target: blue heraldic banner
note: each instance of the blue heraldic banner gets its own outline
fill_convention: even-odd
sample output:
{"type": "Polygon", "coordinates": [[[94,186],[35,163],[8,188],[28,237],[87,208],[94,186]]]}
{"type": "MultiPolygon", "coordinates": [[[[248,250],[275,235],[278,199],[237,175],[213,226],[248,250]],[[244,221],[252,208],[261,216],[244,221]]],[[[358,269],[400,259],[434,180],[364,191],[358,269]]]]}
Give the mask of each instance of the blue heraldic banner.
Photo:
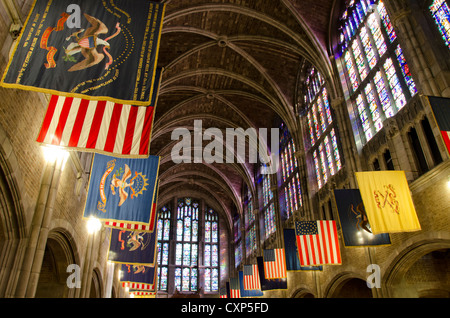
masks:
{"type": "Polygon", "coordinates": [[[149,106],[154,87],[161,33],[165,8],[165,4],[143,0],[87,1],[82,0],[35,0],[27,20],[24,26],[13,55],[8,64],[2,80],[3,86],[91,100],[107,100],[121,104],[140,106],[149,106]]]}
{"type": "Polygon", "coordinates": [[[104,221],[124,222],[145,225],[149,225],[151,217],[154,198],[157,193],[156,189],[159,170],[160,157],[156,156],[151,156],[145,159],[136,159],[116,158],[104,155],[96,154],[93,160],[88,194],[84,212],[84,218],[96,217],[104,221]]]}
{"type": "Polygon", "coordinates": [[[288,271],[298,271],[319,270],[323,270],[323,266],[301,266],[298,256],[299,255],[297,250],[296,239],[295,229],[284,229],[285,257],[286,255],[286,267],[288,271]]]}
{"type": "Polygon", "coordinates": [[[142,265],[122,264],[121,271],[121,277],[120,281],[123,283],[134,284],[141,284],[140,286],[130,286],[130,289],[144,290],[153,291],[155,290],[155,285],[157,274],[156,267],[151,267],[142,265]],[[135,288],[139,287],[141,288],[135,288]]]}
{"type": "Polygon", "coordinates": [[[157,251],[157,244],[156,231],[150,232],[129,231],[117,229],[111,229],[110,243],[110,247],[108,255],[108,260],[115,263],[138,265],[155,266],[156,255],[157,251]]]}
{"type": "Polygon", "coordinates": [[[258,269],[260,276],[261,289],[262,291],[271,290],[283,289],[287,289],[287,278],[277,279],[266,279],[264,273],[264,262],[263,257],[257,257],[257,261],[258,269]]]}
{"type": "Polygon", "coordinates": [[[386,245],[391,244],[389,234],[372,234],[368,218],[366,214],[360,191],[357,189],[335,189],[334,192],[335,199],[344,240],[344,245],[347,247],[367,246],[386,245]]]}

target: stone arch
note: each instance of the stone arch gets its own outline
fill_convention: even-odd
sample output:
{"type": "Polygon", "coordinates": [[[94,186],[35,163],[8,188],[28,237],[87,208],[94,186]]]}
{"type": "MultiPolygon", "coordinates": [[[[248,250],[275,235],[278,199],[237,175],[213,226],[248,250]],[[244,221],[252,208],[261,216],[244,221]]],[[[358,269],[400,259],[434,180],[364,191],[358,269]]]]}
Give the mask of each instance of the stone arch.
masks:
{"type": "Polygon", "coordinates": [[[103,296],[103,292],[104,290],[100,271],[97,267],[93,269],[91,279],[91,284],[89,294],[89,298],[100,298],[103,296]]]}
{"type": "MultiPolygon", "coordinates": [[[[438,297],[450,297],[450,286],[444,284],[447,276],[447,283],[450,277],[446,272],[436,272],[436,258],[442,258],[446,264],[443,268],[447,268],[450,263],[450,238],[439,238],[419,240],[403,249],[395,258],[385,270],[386,275],[382,279],[382,287],[384,292],[384,296],[392,298],[397,297],[427,297],[439,295],[438,297]],[[427,280],[425,285],[423,278],[426,277],[418,272],[425,266],[433,269],[431,274],[426,274],[427,280]],[[440,282],[431,281],[435,276],[439,277],[440,282]],[[420,282],[415,281],[414,276],[422,278],[420,282]]],[[[440,237],[439,234],[434,237],[440,237]]]]}
{"type": "Polygon", "coordinates": [[[372,291],[367,286],[365,279],[359,275],[352,272],[343,272],[334,278],[328,286],[324,293],[324,298],[372,298],[372,291]]]}
{"type": "Polygon", "coordinates": [[[69,288],[67,282],[68,276],[75,272],[71,271],[67,272],[68,266],[74,264],[79,264],[79,258],[73,238],[69,232],[62,228],[55,228],[49,232],[38,283],[35,296],[37,298],[72,298],[76,297],[77,288],[69,288]]]}
{"type": "Polygon", "coordinates": [[[316,297],[309,289],[305,288],[298,288],[291,294],[290,298],[316,298],[316,297]]]}
{"type": "Polygon", "coordinates": [[[10,141],[2,127],[0,127],[0,255],[3,255],[0,259],[0,297],[4,297],[13,292],[13,284],[19,271],[17,270],[19,266],[21,251],[24,247],[24,239],[26,236],[26,223],[24,203],[21,194],[24,193],[24,186],[22,182],[22,176],[18,161],[13,149],[10,141]],[[11,275],[2,275],[1,273],[11,273],[11,275]]]}

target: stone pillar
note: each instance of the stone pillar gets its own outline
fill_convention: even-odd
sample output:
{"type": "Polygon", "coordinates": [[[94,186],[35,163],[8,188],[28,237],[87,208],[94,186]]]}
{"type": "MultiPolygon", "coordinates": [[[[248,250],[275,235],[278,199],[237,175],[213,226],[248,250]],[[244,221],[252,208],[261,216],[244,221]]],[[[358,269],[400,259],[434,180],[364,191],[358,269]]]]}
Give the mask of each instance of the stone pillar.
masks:
{"type": "Polygon", "coordinates": [[[34,297],[35,295],[46,247],[50,223],[52,216],[61,174],[67,157],[63,156],[46,163],[44,173],[40,188],[38,199],[32,221],[27,247],[25,253],[18,284],[16,290],[15,297],[19,298],[26,297],[34,297]]]}

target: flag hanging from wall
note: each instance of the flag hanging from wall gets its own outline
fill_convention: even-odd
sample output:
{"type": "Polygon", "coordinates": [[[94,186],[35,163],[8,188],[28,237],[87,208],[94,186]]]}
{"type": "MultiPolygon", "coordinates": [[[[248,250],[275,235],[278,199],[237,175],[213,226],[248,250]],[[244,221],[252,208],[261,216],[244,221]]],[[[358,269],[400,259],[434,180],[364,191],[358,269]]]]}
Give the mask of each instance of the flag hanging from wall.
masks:
{"type": "Polygon", "coordinates": [[[267,249],[263,251],[264,261],[264,274],[266,279],[272,279],[285,278],[287,277],[285,252],[284,249],[267,249]]]}
{"type": "Polygon", "coordinates": [[[157,244],[156,231],[150,233],[150,232],[129,231],[117,229],[111,229],[110,242],[110,246],[108,254],[108,261],[118,263],[136,265],[155,266],[155,262],[157,254],[157,244]]]}
{"type": "Polygon", "coordinates": [[[300,271],[319,270],[323,270],[323,266],[301,266],[300,263],[296,240],[295,229],[284,229],[284,239],[285,247],[286,265],[287,271],[300,271]]]}
{"type": "Polygon", "coordinates": [[[3,86],[92,100],[107,100],[119,103],[140,106],[149,106],[154,85],[165,4],[143,0],[88,1],[78,0],[35,0],[2,79],[3,86]]]}
{"type": "Polygon", "coordinates": [[[153,204],[151,209],[150,220],[149,224],[144,224],[125,222],[105,221],[105,226],[108,227],[120,229],[125,230],[143,232],[152,232],[155,230],[155,226],[157,221],[157,203],[159,192],[159,179],[156,186],[156,193],[154,197],[153,204]]]}
{"type": "Polygon", "coordinates": [[[389,234],[373,234],[368,219],[361,196],[359,189],[334,189],[334,195],[337,208],[345,246],[364,246],[387,245],[391,245],[389,234]]]}
{"type": "Polygon", "coordinates": [[[146,159],[132,159],[116,158],[104,155],[96,154],[93,160],[88,192],[84,212],[84,218],[95,217],[103,221],[132,223],[150,226],[153,204],[156,193],[160,157],[156,156],[150,156],[146,159]]]}
{"type": "MultiPolygon", "coordinates": [[[[246,289],[245,286],[245,275],[244,271],[239,271],[240,291],[241,297],[244,298],[262,297],[263,296],[263,292],[261,291],[259,274],[256,278],[258,281],[257,285],[258,283],[259,288],[254,288],[250,290],[246,289]]],[[[249,265],[256,267],[256,271],[257,269],[257,265],[249,265]]],[[[245,266],[244,269],[245,271],[245,266]]]]}
{"type": "Polygon", "coordinates": [[[257,265],[244,265],[243,272],[243,276],[242,280],[243,284],[243,288],[246,290],[260,290],[261,288],[259,273],[257,265]]]}
{"type": "Polygon", "coordinates": [[[121,271],[121,276],[120,280],[123,287],[127,287],[131,290],[138,290],[151,292],[152,291],[156,291],[155,289],[157,276],[156,267],[140,265],[122,264],[121,271]]]}
{"type": "Polygon", "coordinates": [[[341,258],[338,235],[335,221],[317,220],[319,221],[304,221],[296,222],[296,229],[295,227],[299,257],[301,266],[328,265],[341,265],[341,258]]]}
{"type": "Polygon", "coordinates": [[[264,273],[264,261],[263,257],[257,257],[258,272],[259,270],[260,275],[261,291],[274,290],[283,290],[287,289],[287,278],[275,279],[267,279],[266,280],[265,275],[261,274],[264,273]]]}
{"type": "Polygon", "coordinates": [[[108,101],[98,101],[54,95],[51,98],[36,142],[46,145],[57,146],[84,152],[94,152],[112,155],[117,157],[140,158],[145,158],[149,156],[151,135],[161,76],[161,69],[157,69],[155,85],[150,106],[131,106],[108,101]]]}
{"type": "Polygon", "coordinates": [[[450,99],[448,98],[437,97],[431,96],[427,96],[429,102],[436,121],[449,154],[450,156],[450,99]]]}
{"type": "Polygon", "coordinates": [[[408,183],[404,171],[373,171],[369,172],[355,172],[364,205],[373,234],[403,232],[417,231],[421,229],[414,205],[412,199],[408,183]]]}
{"type": "Polygon", "coordinates": [[[240,285],[239,277],[235,278],[230,278],[229,281],[229,288],[230,292],[229,293],[230,297],[228,298],[241,298],[240,285]]]}
{"type": "Polygon", "coordinates": [[[219,289],[219,297],[222,298],[228,298],[227,289],[227,287],[223,287],[219,289]]]}

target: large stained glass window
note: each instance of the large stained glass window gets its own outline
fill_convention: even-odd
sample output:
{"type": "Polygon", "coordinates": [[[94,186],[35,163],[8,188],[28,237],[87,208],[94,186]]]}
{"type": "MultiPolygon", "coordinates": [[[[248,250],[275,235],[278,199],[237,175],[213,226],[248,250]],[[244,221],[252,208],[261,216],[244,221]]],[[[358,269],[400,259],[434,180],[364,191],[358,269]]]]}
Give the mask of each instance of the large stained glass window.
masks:
{"type": "MultiPolygon", "coordinates": [[[[283,122],[280,127],[281,132],[280,147],[280,156],[281,166],[280,168],[282,177],[281,188],[281,192],[284,193],[284,199],[285,213],[284,218],[288,219],[292,216],[294,211],[299,210],[303,203],[302,198],[302,194],[299,176],[298,162],[295,156],[296,149],[295,144],[285,124],[283,122]]],[[[326,105],[322,104],[317,111],[318,111],[321,117],[318,117],[320,128],[316,128],[319,130],[326,129],[326,127],[331,120],[331,114],[329,114],[326,105]]],[[[314,89],[315,94],[320,93],[322,82],[321,80],[316,82],[320,83],[320,85],[314,89]]],[[[320,73],[318,73],[318,78],[321,79],[320,73]]],[[[280,202],[280,206],[282,206],[284,202],[280,202]]],[[[315,98],[314,94],[310,97],[315,98]]]]}
{"type": "Polygon", "coordinates": [[[178,202],[176,224],[176,237],[175,260],[175,287],[180,291],[197,291],[198,285],[198,231],[199,203],[189,198],[178,199],[178,202]]]}
{"type": "Polygon", "coordinates": [[[363,146],[381,130],[385,119],[393,116],[404,107],[411,98],[417,93],[417,89],[397,38],[396,34],[383,1],[371,0],[350,0],[341,18],[338,56],[342,56],[342,64],[344,71],[343,81],[347,88],[346,98],[353,106],[353,117],[357,121],[354,125],[356,140],[359,146],[363,146]]]}
{"type": "MultiPolygon", "coordinates": [[[[306,119],[307,133],[308,137],[305,143],[307,149],[313,161],[318,188],[322,188],[328,181],[330,177],[336,174],[342,167],[341,157],[339,152],[335,127],[332,114],[328,92],[324,81],[322,81],[320,87],[316,90],[316,94],[309,99],[309,103],[305,105],[307,109],[306,119]]],[[[352,79],[352,83],[356,89],[360,83],[357,77],[355,67],[361,60],[357,59],[355,60],[347,54],[345,58],[353,73],[352,79]]],[[[289,188],[294,189],[297,181],[293,181],[291,186],[285,191],[286,197],[290,198],[290,193],[289,188]]],[[[356,47],[354,48],[362,55],[364,48],[354,46],[356,47]]],[[[290,204],[291,207],[295,207],[295,202],[290,202],[286,198],[286,205],[290,204]]],[[[296,202],[298,206],[302,204],[301,200],[296,202]]],[[[319,72],[315,71],[308,74],[316,74],[319,72]]],[[[293,143],[291,147],[296,147],[293,143]]],[[[306,81],[307,84],[312,81],[306,81]]],[[[298,192],[299,197],[302,195],[298,192]]],[[[311,69],[316,69],[312,66],[311,69]]],[[[291,192],[294,195],[293,189],[291,192]]]]}
{"type": "Polygon", "coordinates": [[[211,208],[207,208],[205,212],[205,221],[204,254],[204,259],[205,277],[204,284],[206,292],[217,292],[219,288],[219,218],[217,213],[211,208]]]}
{"type": "MultiPolygon", "coordinates": [[[[271,181],[270,174],[264,174],[260,173],[260,181],[262,184],[262,190],[263,202],[262,206],[263,206],[262,210],[264,217],[264,238],[266,239],[272,234],[276,232],[275,214],[273,194],[271,187],[271,181]]],[[[261,172],[266,169],[263,164],[261,167],[261,172]]]]}
{"type": "Polygon", "coordinates": [[[256,250],[256,228],[254,211],[253,204],[252,192],[248,189],[246,197],[244,201],[245,221],[245,237],[246,255],[249,256],[252,252],[256,250]]]}
{"type": "Polygon", "coordinates": [[[241,236],[242,238],[241,227],[241,219],[239,216],[239,214],[235,214],[233,223],[234,229],[234,234],[235,254],[235,267],[237,267],[241,264],[243,257],[242,241],[241,236]]]}
{"type": "Polygon", "coordinates": [[[168,283],[168,274],[169,256],[169,252],[171,221],[171,214],[170,210],[167,206],[163,206],[160,210],[158,214],[157,233],[158,245],[157,243],[158,251],[158,290],[163,291],[167,291],[168,283]]]}
{"type": "Polygon", "coordinates": [[[434,0],[429,8],[441,35],[446,45],[450,48],[450,10],[449,6],[445,0],[434,0]]]}

